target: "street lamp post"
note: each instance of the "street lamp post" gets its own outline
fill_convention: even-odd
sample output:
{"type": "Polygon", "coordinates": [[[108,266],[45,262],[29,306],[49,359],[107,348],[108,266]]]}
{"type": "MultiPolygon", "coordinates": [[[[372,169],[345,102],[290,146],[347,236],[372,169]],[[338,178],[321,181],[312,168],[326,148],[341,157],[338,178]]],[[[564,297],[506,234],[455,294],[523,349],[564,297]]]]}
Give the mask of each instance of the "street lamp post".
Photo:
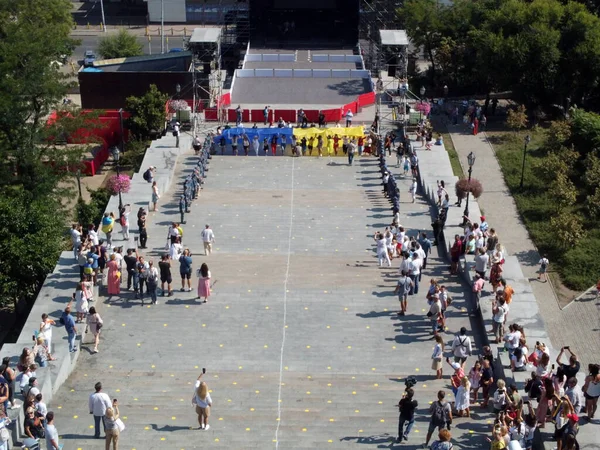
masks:
{"type": "Polygon", "coordinates": [[[100,0],[101,12],[102,20],[102,24],[103,32],[107,32],[106,25],[104,10],[103,0],[100,0]]]}
{"type": "Polygon", "coordinates": [[[420,96],[421,96],[420,100],[421,106],[419,109],[420,117],[420,121],[422,118],[422,110],[423,98],[425,94],[426,90],[426,89],[423,85],[420,89],[420,96]]]}
{"type": "Polygon", "coordinates": [[[524,148],[523,153],[522,170],[520,182],[520,189],[522,190],[524,186],[524,176],[526,157],[527,147],[531,140],[531,138],[529,134],[524,137],[524,148]]]}
{"type": "Polygon", "coordinates": [[[164,25],[164,0],[161,0],[161,54],[165,54],[165,44],[164,25]]]}
{"type": "Polygon", "coordinates": [[[466,219],[469,215],[469,204],[470,184],[471,178],[473,165],[474,165],[476,158],[475,154],[471,151],[467,157],[467,161],[469,166],[468,173],[468,187],[466,199],[466,205],[463,214],[465,218],[464,220],[466,224],[466,219]]]}

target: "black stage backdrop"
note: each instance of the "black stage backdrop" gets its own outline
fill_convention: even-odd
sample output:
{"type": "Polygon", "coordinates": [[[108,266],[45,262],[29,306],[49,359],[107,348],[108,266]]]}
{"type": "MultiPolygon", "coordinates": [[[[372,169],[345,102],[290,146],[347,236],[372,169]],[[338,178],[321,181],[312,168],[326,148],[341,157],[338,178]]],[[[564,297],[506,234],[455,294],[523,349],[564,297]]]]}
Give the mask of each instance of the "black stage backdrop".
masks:
{"type": "Polygon", "coordinates": [[[354,46],[358,41],[359,15],[359,0],[250,0],[249,5],[250,13],[251,45],[307,45],[331,45],[354,46]]]}

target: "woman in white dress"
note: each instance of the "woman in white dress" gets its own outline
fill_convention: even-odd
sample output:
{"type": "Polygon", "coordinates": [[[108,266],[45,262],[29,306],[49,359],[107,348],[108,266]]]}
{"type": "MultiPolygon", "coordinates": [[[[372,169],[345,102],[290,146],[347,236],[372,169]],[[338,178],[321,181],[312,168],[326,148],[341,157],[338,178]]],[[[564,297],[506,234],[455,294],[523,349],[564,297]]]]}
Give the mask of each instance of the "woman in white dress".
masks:
{"type": "Polygon", "coordinates": [[[386,245],[386,249],[387,249],[390,260],[394,258],[393,257],[394,251],[392,242],[393,240],[393,235],[389,228],[386,228],[384,236],[386,245]]]}
{"type": "Polygon", "coordinates": [[[73,294],[73,298],[75,302],[77,316],[76,321],[81,323],[85,318],[88,313],[89,309],[89,305],[88,300],[82,288],[82,284],[78,282],[75,294],[73,294]]]}
{"type": "Polygon", "coordinates": [[[468,377],[464,376],[461,380],[460,385],[457,390],[455,398],[455,407],[457,411],[458,416],[463,416],[470,417],[470,383],[468,377]]]}
{"type": "Polygon", "coordinates": [[[384,261],[388,262],[387,263],[388,267],[391,267],[391,262],[387,251],[386,240],[382,233],[379,232],[373,237],[377,244],[377,254],[379,265],[379,267],[382,267],[384,261]]]}
{"type": "Polygon", "coordinates": [[[183,250],[182,246],[179,241],[179,237],[175,242],[171,243],[170,247],[169,256],[171,260],[178,261],[181,255],[183,250]]]}
{"type": "Polygon", "coordinates": [[[51,360],[55,359],[51,357],[52,331],[52,326],[55,325],[55,321],[48,316],[45,312],[42,316],[42,320],[40,324],[39,333],[44,339],[46,344],[49,355],[49,359],[51,360]]]}

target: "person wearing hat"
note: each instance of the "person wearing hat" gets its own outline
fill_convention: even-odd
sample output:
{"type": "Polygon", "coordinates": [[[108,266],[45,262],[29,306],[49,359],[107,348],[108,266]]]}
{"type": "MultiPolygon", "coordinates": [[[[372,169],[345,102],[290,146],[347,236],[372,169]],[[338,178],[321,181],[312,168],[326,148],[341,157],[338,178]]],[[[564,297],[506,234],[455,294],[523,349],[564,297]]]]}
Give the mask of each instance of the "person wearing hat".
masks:
{"type": "Polygon", "coordinates": [[[482,215],[481,217],[480,215],[480,221],[479,228],[485,236],[489,228],[489,225],[486,220],[486,217],[482,215]]]}
{"type": "Polygon", "coordinates": [[[465,375],[464,371],[460,363],[456,362],[450,362],[450,358],[446,357],[446,362],[451,366],[454,371],[453,375],[451,377],[452,392],[453,392],[455,396],[457,391],[462,379],[465,375]]]}

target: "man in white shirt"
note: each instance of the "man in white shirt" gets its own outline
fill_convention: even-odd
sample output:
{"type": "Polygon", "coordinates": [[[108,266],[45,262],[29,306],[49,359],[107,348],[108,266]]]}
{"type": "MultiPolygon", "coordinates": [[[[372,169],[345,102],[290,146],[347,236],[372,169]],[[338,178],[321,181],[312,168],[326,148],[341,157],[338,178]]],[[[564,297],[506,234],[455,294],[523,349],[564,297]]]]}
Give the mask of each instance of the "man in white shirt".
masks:
{"type": "Polygon", "coordinates": [[[72,229],[70,230],[70,234],[72,241],[73,247],[74,257],[77,261],[78,257],[78,251],[81,244],[81,229],[79,225],[79,224],[74,223],[73,225],[72,223],[72,229]]]}
{"type": "Polygon", "coordinates": [[[463,368],[468,356],[472,356],[472,346],[470,338],[466,335],[467,329],[463,326],[460,330],[460,334],[456,335],[452,343],[452,349],[454,356],[454,360],[456,363],[460,363],[463,368]]]}
{"type": "Polygon", "coordinates": [[[565,395],[569,398],[574,409],[574,414],[579,414],[582,408],[585,404],[585,398],[581,388],[578,384],[578,381],[576,377],[571,377],[568,381],[568,386],[565,391],[565,395]]]}
{"type": "Polygon", "coordinates": [[[416,252],[412,254],[412,259],[409,265],[409,271],[410,269],[409,275],[414,284],[413,294],[418,294],[419,286],[420,273],[423,261],[416,252]]]}
{"type": "Polygon", "coordinates": [[[99,245],[99,239],[97,231],[95,230],[95,226],[92,224],[90,224],[88,230],[88,236],[93,245],[95,245],[95,246],[99,245]]]}
{"type": "Polygon", "coordinates": [[[59,450],[60,447],[59,442],[59,434],[54,424],[54,411],[49,411],[46,416],[45,434],[46,438],[46,450],[59,450]]]}
{"type": "Polygon", "coordinates": [[[204,230],[201,232],[201,236],[203,240],[205,255],[209,256],[212,252],[212,245],[215,241],[214,233],[213,232],[209,225],[206,225],[204,230]]]}
{"type": "Polygon", "coordinates": [[[110,398],[106,393],[102,392],[102,384],[98,381],[95,385],[95,393],[91,394],[89,398],[89,408],[90,414],[94,414],[95,432],[94,436],[96,439],[100,438],[100,423],[102,420],[103,428],[105,428],[105,417],[106,409],[113,406],[112,405],[110,398]]]}
{"type": "Polygon", "coordinates": [[[38,393],[35,398],[35,400],[34,405],[37,412],[45,418],[48,412],[47,410],[47,406],[43,401],[42,394],[38,393]]]}
{"type": "Polygon", "coordinates": [[[504,334],[504,325],[508,311],[508,305],[506,305],[503,296],[492,302],[492,308],[493,316],[492,323],[493,327],[491,332],[493,333],[496,339],[496,343],[500,343],[502,338],[504,334]]]}

